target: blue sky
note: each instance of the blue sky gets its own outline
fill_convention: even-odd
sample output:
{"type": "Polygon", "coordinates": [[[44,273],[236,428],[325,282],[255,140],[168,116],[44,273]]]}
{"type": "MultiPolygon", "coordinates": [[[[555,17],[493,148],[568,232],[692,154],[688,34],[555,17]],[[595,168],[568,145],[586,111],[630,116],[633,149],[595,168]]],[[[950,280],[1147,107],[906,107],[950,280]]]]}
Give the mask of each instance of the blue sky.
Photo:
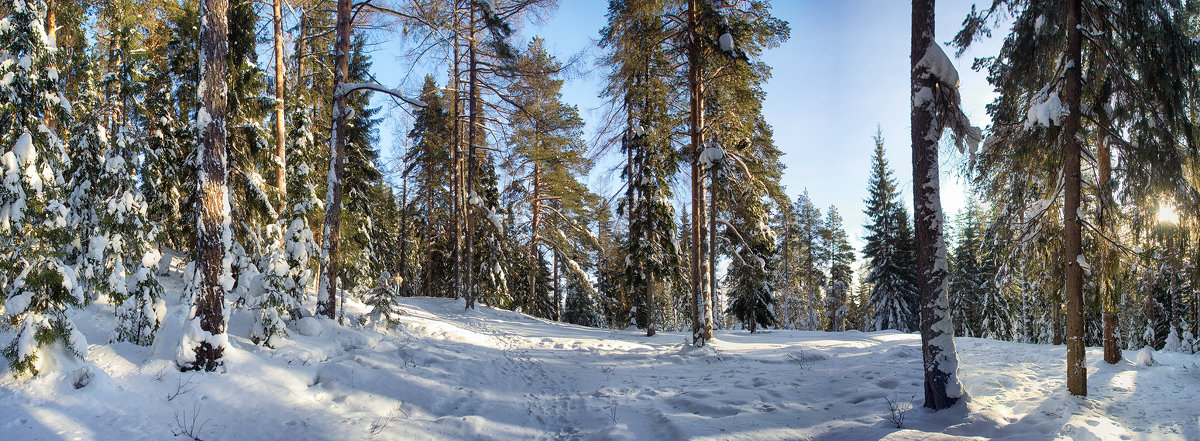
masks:
{"type": "MultiPolygon", "coordinates": [[[[782,182],[792,198],[806,190],[823,214],[829,205],[835,205],[845,220],[845,227],[856,247],[860,247],[865,217],[862,212],[876,127],[882,129],[888,160],[911,208],[911,161],[909,153],[909,97],[910,3],[900,0],[775,0],[774,15],[791,23],[791,38],[780,47],[766,52],[763,60],[773,68],[773,78],[764,86],[767,93],[763,111],[768,122],[773,126],[776,144],[783,152],[787,168],[782,182]]],[[[523,41],[535,35],[544,37],[549,50],[561,60],[583,53],[579,76],[569,79],[564,89],[564,101],[578,105],[589,125],[601,119],[603,103],[597,96],[606,68],[595,64],[595,45],[607,11],[606,0],[562,0],[559,8],[542,23],[526,24],[517,37],[523,41]]],[[[1001,40],[997,38],[979,44],[955,62],[959,67],[964,108],[975,125],[987,126],[984,106],[994,97],[984,74],[969,70],[972,58],[997,54],[1001,40]]],[[[942,160],[943,203],[948,219],[965,203],[965,189],[956,173],[963,158],[951,149],[943,149],[942,160]]],[[[944,0],[937,3],[937,42],[948,41],[957,31],[973,2],[944,0]]],[[[616,176],[605,172],[617,159],[602,160],[589,180],[593,190],[605,195],[619,189],[616,176]]],[[[410,68],[401,68],[385,53],[377,53],[375,70],[384,84],[397,85],[410,68]]],[[[390,146],[390,128],[383,127],[384,146],[390,146]]],[[[410,80],[407,90],[420,85],[410,80]]]]}

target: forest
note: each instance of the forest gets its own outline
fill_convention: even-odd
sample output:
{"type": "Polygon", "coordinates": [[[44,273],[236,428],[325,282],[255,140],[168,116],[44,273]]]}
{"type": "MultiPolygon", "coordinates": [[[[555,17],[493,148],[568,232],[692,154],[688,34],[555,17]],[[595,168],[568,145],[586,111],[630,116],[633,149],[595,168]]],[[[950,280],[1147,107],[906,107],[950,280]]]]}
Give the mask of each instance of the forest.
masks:
{"type": "Polygon", "coordinates": [[[1192,355],[1200,350],[1200,4],[1194,0],[995,0],[971,7],[955,34],[934,37],[934,0],[912,0],[911,147],[874,132],[869,181],[852,183],[869,194],[859,205],[818,207],[810,196],[831,183],[813,182],[794,199],[781,181],[790,163],[762,109],[772,69],[762,57],[789,40],[792,30],[767,0],[609,0],[604,28],[591,30],[603,115],[584,112],[564,97],[564,85],[577,77],[579,57],[555,52],[551,41],[517,32],[555,14],[570,14],[571,0],[13,0],[0,9],[0,295],[4,317],[0,331],[8,376],[28,381],[90,359],[89,352],[168,346],[174,371],[228,371],[231,347],[284,354],[315,329],[401,329],[426,296],[455,302],[457,315],[485,307],[567,324],[643,334],[679,333],[691,348],[720,347],[726,336],[790,331],[919,333],[925,408],[947,409],[965,394],[954,340],[972,338],[1065,347],[1066,386],[1071,395],[1088,395],[1087,347],[1102,347],[1103,362],[1116,366],[1129,350],[1192,355]],[[962,111],[957,63],[986,74],[995,94],[984,119],[962,111]],[[385,45],[404,63],[429,69],[407,84],[380,84],[373,62],[385,45]],[[958,213],[943,213],[940,189],[952,174],[967,182],[968,202],[958,213]],[[967,61],[956,56],[994,34],[1004,41],[999,53],[967,61]],[[409,122],[392,133],[392,155],[385,156],[380,133],[390,112],[409,122]],[[899,149],[912,159],[913,176],[897,176],[885,153],[899,149]],[[611,165],[615,184],[601,191],[588,181],[611,165]],[[866,225],[846,225],[841,212],[864,212],[866,225]]]}

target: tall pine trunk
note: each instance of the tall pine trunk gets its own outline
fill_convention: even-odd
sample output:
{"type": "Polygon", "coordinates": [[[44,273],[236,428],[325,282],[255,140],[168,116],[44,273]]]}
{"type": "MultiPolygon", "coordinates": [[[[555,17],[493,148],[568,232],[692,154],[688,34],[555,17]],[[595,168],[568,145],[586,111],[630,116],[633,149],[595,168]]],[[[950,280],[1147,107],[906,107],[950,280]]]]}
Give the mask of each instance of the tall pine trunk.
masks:
{"type": "Polygon", "coordinates": [[[1081,191],[1080,142],[1077,137],[1081,120],[1081,32],[1079,28],[1081,13],[1081,0],[1068,0],[1067,31],[1068,36],[1064,91],[1064,105],[1069,111],[1063,126],[1063,175],[1065,179],[1063,215],[1064,222],[1063,231],[1065,274],[1064,300],[1066,309],[1067,387],[1072,395],[1086,396],[1086,379],[1082,284],[1083,272],[1079,262],[1082,258],[1082,241],[1079,214],[1081,191]]]}
{"type": "Polygon", "coordinates": [[[347,115],[345,93],[339,90],[345,82],[348,75],[351,24],[350,19],[350,0],[337,0],[337,9],[335,61],[334,81],[333,132],[331,137],[330,162],[327,183],[326,208],[323,232],[324,243],[321,255],[321,271],[322,281],[318,296],[317,314],[333,319],[337,310],[338,253],[340,238],[340,216],[342,208],[342,188],[345,169],[346,125],[347,115]]]}
{"type": "Polygon", "coordinates": [[[286,199],[286,184],[285,167],[286,163],[285,152],[285,110],[284,106],[285,92],[285,66],[284,62],[282,0],[273,0],[274,47],[275,65],[275,92],[276,96],[275,109],[276,163],[277,180],[276,185],[281,195],[281,199],[286,199]]]}
{"type": "Polygon", "coordinates": [[[716,321],[716,303],[715,299],[717,290],[716,265],[716,212],[717,208],[716,177],[717,172],[715,163],[708,170],[710,184],[709,189],[710,198],[708,222],[708,249],[707,274],[708,290],[705,304],[706,320],[706,338],[712,338],[712,334],[716,321]]]}
{"type": "Polygon", "coordinates": [[[957,378],[957,364],[946,282],[948,267],[942,229],[943,221],[940,198],[938,159],[938,142],[942,131],[935,118],[934,100],[922,97],[934,97],[938,87],[948,87],[931,74],[929,67],[923,61],[928,50],[940,50],[934,46],[935,0],[914,0],[912,6],[911,65],[911,91],[912,95],[911,128],[913,175],[914,208],[921,332],[924,369],[924,406],[936,410],[947,408],[955,404],[961,395],[962,387],[957,378]]]}
{"type": "Polygon", "coordinates": [[[699,18],[699,0],[688,0],[688,31],[690,35],[688,47],[688,65],[690,106],[689,119],[691,143],[691,206],[693,225],[691,236],[692,244],[690,256],[691,264],[691,285],[693,296],[693,344],[703,346],[707,340],[712,339],[712,323],[707,321],[711,314],[712,305],[711,299],[707,294],[706,272],[704,268],[705,234],[704,235],[705,197],[703,172],[699,159],[703,146],[704,104],[704,87],[702,83],[699,18]]]}
{"type": "Polygon", "coordinates": [[[451,72],[453,79],[453,92],[454,96],[452,110],[453,127],[451,157],[452,170],[453,176],[451,185],[453,194],[452,201],[452,212],[454,252],[454,277],[451,297],[458,300],[462,293],[462,208],[462,182],[461,157],[462,129],[461,119],[462,115],[461,102],[460,39],[460,19],[458,2],[455,0],[452,8],[454,35],[452,47],[451,72]]]}
{"type": "Polygon", "coordinates": [[[476,34],[476,3],[472,1],[469,16],[469,107],[467,172],[466,195],[469,199],[464,212],[467,227],[466,240],[466,278],[464,294],[465,302],[465,309],[473,309],[475,305],[475,253],[474,246],[476,223],[475,210],[480,207],[472,207],[477,203],[482,206],[482,197],[478,195],[476,188],[477,139],[480,109],[479,102],[477,49],[476,34]]]}
{"type": "MultiPolygon", "coordinates": [[[[215,337],[225,333],[225,321],[223,316],[225,287],[221,281],[230,275],[226,244],[231,236],[226,163],[226,77],[228,73],[227,56],[228,41],[227,0],[201,0],[200,9],[202,16],[200,32],[200,109],[196,123],[199,132],[198,167],[198,184],[200,200],[196,234],[196,264],[199,277],[191,320],[199,321],[199,329],[215,337]]],[[[194,348],[195,360],[181,367],[185,370],[198,370],[213,371],[221,365],[224,347],[219,338],[202,338],[194,348]]]]}
{"type": "Polygon", "coordinates": [[[559,250],[555,247],[552,248],[553,256],[553,268],[552,281],[553,279],[554,300],[553,317],[555,321],[562,321],[561,307],[562,301],[559,277],[559,250]]]}
{"type": "Polygon", "coordinates": [[[538,266],[538,247],[537,243],[538,231],[540,224],[540,167],[535,161],[533,175],[532,214],[530,239],[529,270],[529,291],[527,301],[531,312],[537,315],[539,306],[536,293],[538,266]]]}

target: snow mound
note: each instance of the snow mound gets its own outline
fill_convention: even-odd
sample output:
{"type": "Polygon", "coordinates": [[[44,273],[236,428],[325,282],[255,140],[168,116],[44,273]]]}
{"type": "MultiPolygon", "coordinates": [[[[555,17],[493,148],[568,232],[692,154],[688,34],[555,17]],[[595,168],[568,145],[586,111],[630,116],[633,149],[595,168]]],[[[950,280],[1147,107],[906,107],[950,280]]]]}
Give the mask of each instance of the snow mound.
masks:
{"type": "Polygon", "coordinates": [[[301,335],[312,337],[315,337],[321,334],[323,330],[323,326],[321,325],[320,320],[314,317],[303,317],[298,322],[298,330],[301,335]]]}
{"type": "Polygon", "coordinates": [[[1154,353],[1153,349],[1149,347],[1145,347],[1137,353],[1137,364],[1144,366],[1150,366],[1154,365],[1154,353]]]}

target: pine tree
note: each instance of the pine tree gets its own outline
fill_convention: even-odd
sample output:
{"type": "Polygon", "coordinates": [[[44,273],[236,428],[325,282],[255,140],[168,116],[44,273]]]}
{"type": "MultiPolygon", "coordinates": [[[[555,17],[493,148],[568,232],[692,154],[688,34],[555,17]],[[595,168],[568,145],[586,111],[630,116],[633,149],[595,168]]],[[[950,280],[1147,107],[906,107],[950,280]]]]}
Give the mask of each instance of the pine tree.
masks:
{"type": "Polygon", "coordinates": [[[113,193],[112,188],[105,188],[107,183],[101,180],[104,175],[105,151],[110,143],[108,132],[102,121],[103,110],[97,88],[89,75],[85,80],[80,97],[74,106],[82,112],[71,130],[73,134],[69,142],[74,159],[68,172],[68,188],[72,189],[67,201],[70,208],[69,224],[76,238],[72,241],[71,252],[80,287],[85,296],[81,299],[86,303],[96,299],[100,284],[106,284],[103,268],[105,242],[103,235],[95,235],[99,223],[98,198],[113,193]]]}
{"type": "Polygon", "coordinates": [[[872,287],[870,301],[873,310],[868,330],[894,329],[907,332],[915,330],[916,318],[915,310],[916,290],[913,282],[912,267],[912,238],[906,210],[899,202],[899,193],[884,154],[884,144],[881,132],[876,131],[872,173],[868,187],[869,194],[864,212],[869,217],[863,253],[868,265],[867,281],[872,287]]]}
{"type": "MultiPolygon", "coordinates": [[[[563,68],[545,49],[543,40],[535,37],[516,61],[514,69],[522,73],[509,88],[515,96],[514,103],[519,110],[509,119],[513,132],[509,139],[514,147],[510,161],[516,163],[511,173],[520,181],[531,182],[527,189],[518,185],[529,208],[530,232],[528,262],[534,262],[540,253],[539,247],[544,244],[554,248],[558,254],[568,253],[592,238],[585,225],[577,223],[578,218],[586,214],[588,190],[576,177],[587,175],[592,163],[585,157],[586,147],[582,140],[583,123],[577,108],[561,102],[561,89],[564,83],[558,74],[563,68]]],[[[554,311],[531,310],[533,314],[551,318],[554,311]]],[[[537,286],[537,280],[531,280],[529,286],[537,286]]]]}
{"type": "Polygon", "coordinates": [[[51,115],[64,126],[70,123],[70,105],[58,87],[56,73],[50,66],[55,47],[47,45],[43,26],[46,10],[43,1],[14,0],[9,16],[0,29],[0,59],[9,60],[0,66],[0,114],[7,116],[0,119],[0,166],[3,170],[4,184],[0,189],[0,263],[6,318],[17,330],[14,340],[2,350],[14,372],[38,374],[49,355],[44,349],[55,342],[62,342],[74,356],[83,359],[88,345],[67,314],[69,308],[79,305],[82,299],[73,270],[65,264],[62,251],[68,240],[67,221],[68,211],[60,184],[69,162],[63,144],[53,130],[42,124],[51,115]]]}
{"type": "MultiPolygon", "coordinates": [[[[1165,18],[1180,15],[1182,6],[1173,2],[1106,2],[1075,0],[1064,3],[1033,0],[996,1],[986,11],[972,11],[954,42],[965,49],[981,34],[990,33],[989,17],[998,11],[1017,11],[1014,25],[998,57],[983,61],[1000,96],[988,110],[996,124],[975,163],[975,170],[991,187],[996,181],[1016,181],[994,189],[997,199],[1032,206],[1039,215],[1024,220],[1025,206],[1008,210],[1016,219],[1001,219],[1029,230],[1057,216],[1044,216],[1047,207],[1062,198],[1061,258],[1066,309],[1068,357],[1068,388],[1073,395],[1086,395],[1084,296],[1082,213],[1088,212],[1081,195],[1083,177],[1080,157],[1086,149],[1090,158],[1119,159],[1120,168],[1105,164],[1097,170],[1119,172],[1114,177],[1102,172],[1102,192],[1120,188],[1122,199],[1139,206],[1182,187],[1183,158],[1197,156],[1197,123],[1180,111],[1197,95],[1196,54],[1190,49],[1194,44],[1181,21],[1165,18]],[[1057,156],[1045,148],[1048,143],[1062,147],[1057,156]],[[1089,146],[1106,146],[1096,155],[1089,146]]],[[[1105,338],[1115,340],[1115,290],[1110,281],[1102,282],[1107,326],[1105,338]]],[[[1106,361],[1118,362],[1115,341],[1106,342],[1106,361]]],[[[1099,223],[1110,236],[1114,229],[1102,206],[1099,223]]],[[[1102,203],[1112,195],[1100,194],[1102,203]]]]}
{"type": "Polygon", "coordinates": [[[214,371],[224,363],[222,357],[226,343],[224,294],[232,288],[231,260],[229,245],[232,241],[227,179],[226,138],[226,104],[225,95],[228,67],[226,58],[228,26],[226,14],[228,5],[225,0],[202,0],[200,7],[202,16],[199,43],[202,48],[201,55],[198,93],[201,104],[196,119],[200,142],[197,149],[198,181],[197,187],[200,193],[200,206],[196,232],[196,268],[193,304],[177,356],[180,369],[214,371]]]}
{"type": "Polygon", "coordinates": [[[388,327],[395,326],[398,322],[398,317],[402,312],[398,304],[399,292],[395,277],[389,272],[384,270],[376,285],[371,287],[365,301],[366,305],[370,307],[370,315],[376,320],[388,327]]]}
{"type": "Polygon", "coordinates": [[[653,335],[655,328],[653,321],[654,292],[647,280],[665,281],[669,284],[683,282],[679,271],[680,255],[676,232],[672,186],[679,169],[679,160],[671,143],[673,124],[669,110],[670,94],[667,80],[672,65],[662,46],[646,45],[646,41],[663,42],[668,38],[667,22],[662,18],[667,6],[659,2],[626,0],[610,0],[607,26],[601,32],[601,47],[606,50],[605,63],[613,67],[602,95],[614,102],[624,120],[617,138],[627,159],[622,172],[627,188],[626,198],[618,206],[617,215],[628,218],[628,233],[625,266],[625,286],[639,313],[634,316],[638,326],[653,335]]]}

